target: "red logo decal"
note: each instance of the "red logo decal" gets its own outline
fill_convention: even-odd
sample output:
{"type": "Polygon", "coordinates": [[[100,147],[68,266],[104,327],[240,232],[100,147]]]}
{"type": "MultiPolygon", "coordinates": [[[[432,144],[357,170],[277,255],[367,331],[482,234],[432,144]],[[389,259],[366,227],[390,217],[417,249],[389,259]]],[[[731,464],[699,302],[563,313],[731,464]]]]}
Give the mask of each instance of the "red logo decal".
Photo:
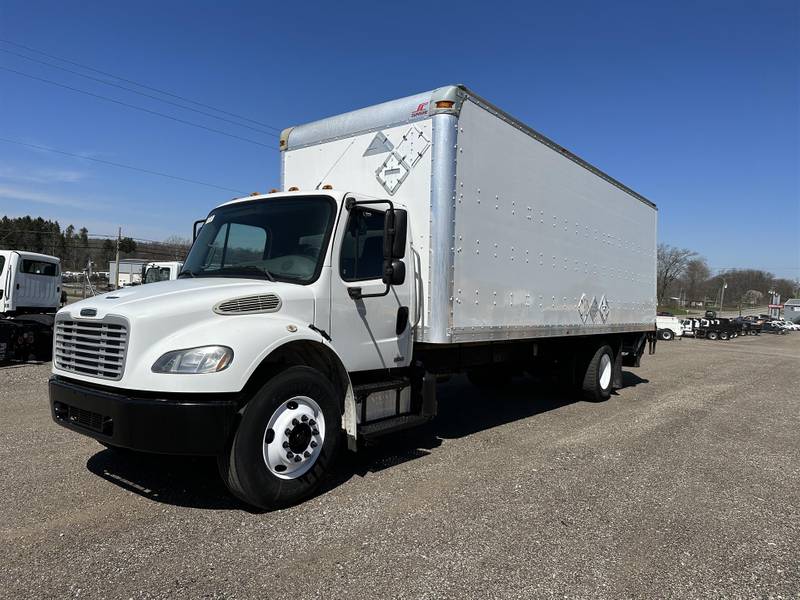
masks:
{"type": "Polygon", "coordinates": [[[414,117],[426,114],[427,110],[428,102],[424,102],[426,103],[420,103],[415,111],[411,113],[411,116],[414,117]]]}

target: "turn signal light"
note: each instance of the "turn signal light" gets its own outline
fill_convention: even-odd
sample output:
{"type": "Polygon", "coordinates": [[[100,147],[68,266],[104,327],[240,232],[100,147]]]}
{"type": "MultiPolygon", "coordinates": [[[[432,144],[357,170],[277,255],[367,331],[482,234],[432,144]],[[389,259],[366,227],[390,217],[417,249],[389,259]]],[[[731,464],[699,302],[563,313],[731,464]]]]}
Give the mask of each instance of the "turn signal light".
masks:
{"type": "Polygon", "coordinates": [[[445,100],[441,101],[437,101],[435,104],[435,108],[438,109],[449,109],[454,107],[455,102],[453,101],[448,101],[445,100]]]}

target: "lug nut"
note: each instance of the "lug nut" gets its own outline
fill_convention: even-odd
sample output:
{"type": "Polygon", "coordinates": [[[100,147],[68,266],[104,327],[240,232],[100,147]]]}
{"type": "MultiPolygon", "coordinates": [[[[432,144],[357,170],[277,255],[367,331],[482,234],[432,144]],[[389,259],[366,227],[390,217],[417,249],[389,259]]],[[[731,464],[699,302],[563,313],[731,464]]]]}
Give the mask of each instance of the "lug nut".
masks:
{"type": "Polygon", "coordinates": [[[315,435],[319,435],[319,431],[315,428],[314,430],[313,428],[312,434],[315,435]]]}
{"type": "Polygon", "coordinates": [[[318,444],[314,441],[311,441],[310,444],[311,448],[316,448],[318,444]]]}
{"type": "Polygon", "coordinates": [[[309,451],[305,451],[303,455],[307,458],[310,457],[311,453],[309,451]]]}
{"type": "Polygon", "coordinates": [[[294,456],[293,452],[289,451],[286,456],[288,460],[289,459],[292,459],[294,456]]]}
{"type": "Polygon", "coordinates": [[[302,415],[301,418],[302,421],[304,422],[308,421],[308,416],[306,415],[302,415]]]}
{"type": "Polygon", "coordinates": [[[296,455],[294,458],[295,463],[296,462],[300,462],[302,459],[300,455],[296,455]]]}
{"type": "Polygon", "coordinates": [[[284,449],[289,447],[289,445],[288,441],[284,441],[282,445],[284,449]]]}
{"type": "Polygon", "coordinates": [[[317,424],[316,423],[315,420],[311,419],[309,422],[309,425],[313,427],[317,424]]]}
{"type": "Polygon", "coordinates": [[[285,433],[286,437],[287,436],[291,435],[291,430],[287,428],[284,433],[285,433]]]}
{"type": "Polygon", "coordinates": [[[299,425],[299,421],[295,418],[292,420],[292,424],[295,426],[299,425]]]}

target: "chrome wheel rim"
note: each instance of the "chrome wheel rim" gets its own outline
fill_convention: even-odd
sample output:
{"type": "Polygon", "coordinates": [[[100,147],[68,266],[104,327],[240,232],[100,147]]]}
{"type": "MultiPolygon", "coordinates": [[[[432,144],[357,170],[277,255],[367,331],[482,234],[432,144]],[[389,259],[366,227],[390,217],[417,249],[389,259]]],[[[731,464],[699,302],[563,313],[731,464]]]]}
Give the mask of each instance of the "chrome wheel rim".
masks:
{"type": "Polygon", "coordinates": [[[612,371],[612,366],[611,357],[606,353],[601,356],[599,368],[599,375],[600,373],[599,381],[601,389],[606,390],[610,386],[612,371]]]}
{"type": "Polygon", "coordinates": [[[273,475],[281,479],[294,479],[302,476],[311,469],[320,455],[325,437],[325,420],[320,406],[312,399],[306,396],[295,396],[281,403],[273,413],[265,429],[263,440],[263,458],[266,466],[273,475]]]}

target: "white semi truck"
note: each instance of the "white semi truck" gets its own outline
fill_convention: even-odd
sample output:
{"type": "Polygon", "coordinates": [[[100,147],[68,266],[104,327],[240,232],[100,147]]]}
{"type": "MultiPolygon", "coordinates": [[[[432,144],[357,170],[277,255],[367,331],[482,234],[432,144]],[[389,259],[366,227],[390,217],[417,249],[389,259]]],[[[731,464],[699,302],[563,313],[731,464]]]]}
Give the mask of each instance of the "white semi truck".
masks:
{"type": "Polygon", "coordinates": [[[62,285],[59,259],[53,256],[17,250],[0,250],[0,364],[14,360],[49,360],[51,351],[54,316],[61,304],[62,285]]]}
{"type": "Polygon", "coordinates": [[[311,494],[330,469],[342,442],[355,451],[359,441],[423,423],[436,416],[436,378],[464,371],[478,384],[490,385],[522,372],[560,373],[592,400],[602,400],[622,383],[622,365],[637,366],[648,342],[655,342],[656,208],[651,202],[462,86],[449,86],[285,130],[280,137],[282,191],[236,199],[213,209],[203,221],[178,279],[117,291],[66,307],[58,314],[50,395],[54,421],[108,445],[149,452],[217,456],[221,474],[232,493],[249,504],[270,509],[293,503],[311,494]]]}

